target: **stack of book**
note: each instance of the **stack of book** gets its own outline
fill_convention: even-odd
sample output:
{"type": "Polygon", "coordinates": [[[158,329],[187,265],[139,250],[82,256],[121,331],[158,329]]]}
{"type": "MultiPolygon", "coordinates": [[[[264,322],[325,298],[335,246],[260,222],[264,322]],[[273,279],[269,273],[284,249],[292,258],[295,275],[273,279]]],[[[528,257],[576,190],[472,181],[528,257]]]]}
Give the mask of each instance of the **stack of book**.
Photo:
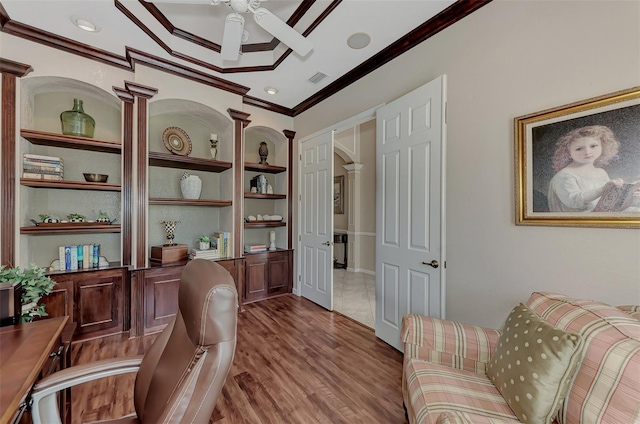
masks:
{"type": "Polygon", "coordinates": [[[100,244],[93,244],[89,245],[59,246],[59,270],[63,271],[68,270],[73,270],[95,268],[99,268],[99,258],[100,244]]]}
{"type": "Polygon", "coordinates": [[[219,259],[220,255],[219,254],[219,250],[217,249],[210,249],[206,250],[192,249],[189,255],[189,259],[206,259],[208,260],[219,259]]]}
{"type": "Polygon", "coordinates": [[[244,249],[245,253],[251,253],[264,252],[267,250],[267,246],[264,244],[254,244],[248,245],[248,244],[244,246],[244,249]]]}
{"type": "Polygon", "coordinates": [[[23,173],[22,178],[38,179],[45,180],[63,180],[63,160],[58,157],[30,154],[23,154],[23,173]]]}
{"type": "Polygon", "coordinates": [[[216,246],[219,253],[219,258],[225,258],[229,256],[229,232],[214,232],[212,236],[212,243],[216,246]]]}

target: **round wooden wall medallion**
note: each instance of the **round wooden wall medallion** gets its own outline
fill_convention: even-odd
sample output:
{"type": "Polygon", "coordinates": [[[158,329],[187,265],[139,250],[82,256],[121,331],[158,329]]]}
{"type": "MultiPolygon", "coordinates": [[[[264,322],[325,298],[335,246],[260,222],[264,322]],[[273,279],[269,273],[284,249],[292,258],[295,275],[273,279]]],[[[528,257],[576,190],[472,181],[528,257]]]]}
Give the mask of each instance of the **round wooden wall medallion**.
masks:
{"type": "Polygon", "coordinates": [[[180,128],[176,127],[169,127],[164,130],[162,137],[165,147],[173,154],[188,156],[191,152],[192,148],[191,140],[185,131],[180,128]]]}

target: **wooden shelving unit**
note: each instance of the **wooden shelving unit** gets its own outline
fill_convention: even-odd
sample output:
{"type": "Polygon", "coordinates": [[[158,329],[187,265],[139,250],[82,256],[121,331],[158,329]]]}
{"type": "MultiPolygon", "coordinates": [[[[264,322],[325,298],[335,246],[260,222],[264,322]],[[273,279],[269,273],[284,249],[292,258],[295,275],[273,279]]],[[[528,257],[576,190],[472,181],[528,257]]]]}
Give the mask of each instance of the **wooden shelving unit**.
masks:
{"type": "Polygon", "coordinates": [[[21,129],[21,136],[26,139],[32,144],[46,146],[67,148],[101,152],[107,153],[120,154],[122,150],[122,146],[120,142],[98,140],[90,138],[71,136],[54,133],[40,131],[27,129],[21,129]]]}
{"type": "Polygon", "coordinates": [[[258,199],[286,199],[288,195],[282,194],[267,194],[259,193],[245,192],[244,195],[245,198],[258,199]]]}
{"type": "Polygon", "coordinates": [[[20,228],[20,234],[80,234],[103,233],[121,233],[121,225],[111,225],[107,224],[101,225],[90,224],[92,225],[70,224],[66,226],[63,225],[54,227],[29,226],[20,228]]]}
{"type": "Polygon", "coordinates": [[[192,157],[156,152],[149,152],[149,165],[152,166],[193,170],[212,172],[222,172],[228,169],[232,168],[232,163],[228,162],[192,157]]]}
{"type": "Polygon", "coordinates": [[[122,191],[121,185],[117,184],[102,183],[75,181],[69,181],[65,180],[59,181],[22,178],[20,180],[20,184],[24,186],[38,188],[72,189],[77,190],[115,191],[122,191]]]}
{"type": "Polygon", "coordinates": [[[244,167],[246,171],[263,172],[265,173],[276,174],[288,171],[286,167],[279,166],[267,165],[257,163],[245,162],[244,167]]]}
{"type": "Polygon", "coordinates": [[[288,224],[286,222],[278,221],[271,222],[265,221],[259,222],[255,221],[253,222],[245,222],[244,225],[245,228],[259,228],[280,227],[284,227],[288,224]]]}
{"type": "Polygon", "coordinates": [[[191,206],[223,207],[231,206],[233,201],[227,200],[214,200],[192,199],[185,199],[163,198],[149,198],[149,205],[168,205],[191,206]]]}

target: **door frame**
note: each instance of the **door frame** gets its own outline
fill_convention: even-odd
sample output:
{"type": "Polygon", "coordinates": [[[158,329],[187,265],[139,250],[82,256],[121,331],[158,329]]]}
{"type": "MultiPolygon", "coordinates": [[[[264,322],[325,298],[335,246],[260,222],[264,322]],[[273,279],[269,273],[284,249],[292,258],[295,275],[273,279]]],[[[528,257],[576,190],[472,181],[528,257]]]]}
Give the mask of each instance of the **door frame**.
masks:
{"type": "MultiPolygon", "coordinates": [[[[301,216],[301,201],[302,189],[301,185],[302,177],[301,172],[302,172],[300,152],[302,143],[325,133],[331,132],[331,141],[332,155],[335,149],[335,141],[334,137],[335,133],[368,121],[376,119],[376,110],[385,104],[381,103],[356,115],[308,135],[298,140],[297,145],[297,155],[298,153],[297,167],[298,185],[296,206],[297,210],[296,216],[297,222],[296,228],[297,234],[296,248],[297,252],[301,252],[301,225],[302,221],[301,216]]],[[[296,269],[294,281],[293,294],[301,296],[301,292],[300,285],[302,273],[302,257],[298,253],[296,261],[296,269]]],[[[332,187],[327,187],[327,190],[332,191],[332,187]]],[[[333,226],[333,214],[331,214],[332,218],[332,228],[333,226]]],[[[331,284],[333,284],[333,277],[331,277],[331,284]]]]}

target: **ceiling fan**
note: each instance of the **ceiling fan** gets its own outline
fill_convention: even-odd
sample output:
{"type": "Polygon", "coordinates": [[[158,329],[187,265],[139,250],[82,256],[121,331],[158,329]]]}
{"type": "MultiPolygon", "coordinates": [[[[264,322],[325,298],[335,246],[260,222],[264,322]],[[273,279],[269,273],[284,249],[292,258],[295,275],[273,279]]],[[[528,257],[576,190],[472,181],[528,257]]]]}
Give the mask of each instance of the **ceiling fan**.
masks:
{"type": "Polygon", "coordinates": [[[267,0],[147,0],[156,3],[197,4],[205,4],[218,5],[223,2],[234,11],[226,16],[221,51],[222,60],[234,61],[238,60],[241,44],[243,40],[244,18],[241,14],[251,12],[257,24],[301,56],[305,56],[313,49],[313,44],[307,39],[265,8],[260,7],[260,3],[267,0]]]}

